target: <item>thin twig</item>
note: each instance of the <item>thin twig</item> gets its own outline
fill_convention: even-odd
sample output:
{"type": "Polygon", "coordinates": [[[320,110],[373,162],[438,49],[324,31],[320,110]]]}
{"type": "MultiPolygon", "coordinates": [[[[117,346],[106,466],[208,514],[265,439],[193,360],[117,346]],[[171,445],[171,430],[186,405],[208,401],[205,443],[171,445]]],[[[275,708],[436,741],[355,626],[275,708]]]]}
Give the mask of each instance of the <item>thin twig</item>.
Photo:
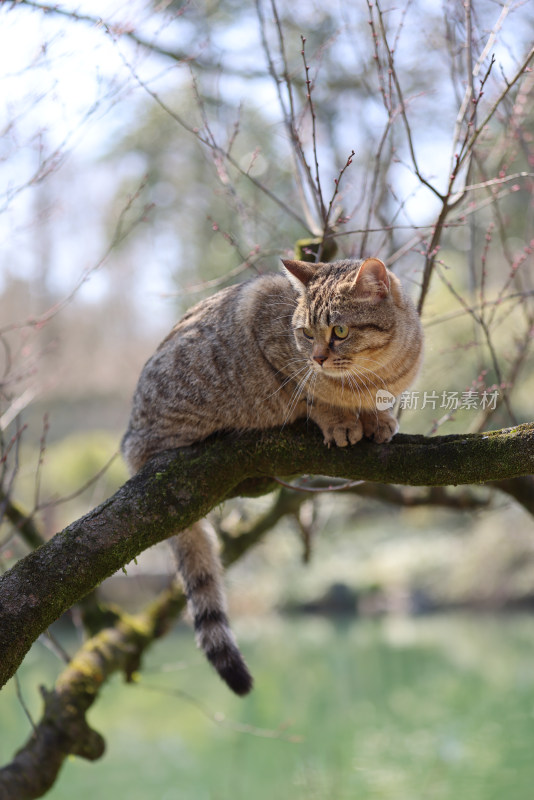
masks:
{"type": "Polygon", "coordinates": [[[360,480],[347,482],[340,484],[330,484],[326,486],[316,487],[307,487],[297,483],[297,485],[286,482],[279,478],[273,476],[273,480],[280,485],[288,489],[295,491],[313,494],[334,492],[348,490],[361,485],[366,481],[360,480]]]}
{"type": "Polygon", "coordinates": [[[482,132],[490,122],[499,107],[510,91],[517,82],[525,73],[534,57],[534,45],[530,50],[511,80],[507,82],[505,87],[493,104],[482,121],[475,129],[471,137],[466,143],[463,155],[459,161],[458,166],[460,168],[482,132]]]}
{"type": "Polygon", "coordinates": [[[71,494],[56,498],[36,505],[36,510],[40,511],[44,509],[67,503],[77,498],[98,481],[109,469],[111,465],[119,455],[119,451],[116,451],[100,469],[82,485],[71,494]]]}
{"type": "Polygon", "coordinates": [[[310,167],[308,163],[300,137],[293,88],[294,77],[290,75],[285,46],[284,33],[275,0],[271,0],[271,7],[277,31],[279,51],[282,59],[283,69],[282,77],[277,73],[267,36],[266,25],[262,9],[261,0],[256,0],[256,7],[260,29],[260,35],[267,62],[270,75],[274,83],[285,126],[291,143],[291,153],[294,163],[294,173],[297,189],[301,203],[310,231],[316,232],[317,222],[309,205],[304,186],[304,180],[308,186],[311,197],[315,207],[315,213],[320,219],[320,204],[318,203],[317,192],[310,167]],[[282,83],[285,87],[287,98],[287,106],[282,91],[282,83]]]}
{"type": "Polygon", "coordinates": [[[17,698],[23,710],[25,715],[29,722],[34,732],[36,731],[36,726],[28,706],[27,705],[22,692],[22,689],[18,672],[14,676],[15,687],[16,691],[17,698]]]}
{"type": "Polygon", "coordinates": [[[299,743],[303,741],[303,737],[299,735],[291,735],[284,732],[282,725],[278,730],[260,728],[244,723],[229,719],[221,712],[212,712],[202,701],[185,691],[178,689],[152,685],[138,679],[133,683],[139,688],[154,692],[164,696],[177,698],[185,701],[196,708],[208,719],[217,726],[239,733],[241,733],[261,738],[279,739],[293,743],[299,743]]]}
{"type": "Polygon", "coordinates": [[[312,149],[314,158],[315,170],[315,196],[320,208],[321,216],[326,228],[326,212],[320,178],[317,139],[317,128],[315,107],[312,96],[313,86],[309,74],[309,66],[307,62],[305,48],[307,38],[301,35],[301,41],[302,45],[301,54],[305,73],[306,97],[312,123],[312,149]]]}
{"type": "Polygon", "coordinates": [[[227,160],[238,172],[255,186],[285,212],[301,225],[303,229],[307,231],[311,234],[312,232],[305,221],[289,206],[264,185],[248,172],[242,168],[229,152],[217,145],[213,145],[206,137],[203,137],[197,129],[186,122],[184,118],[172,109],[139,76],[130,64],[125,60],[123,61],[140,87],[144,89],[161,108],[176,122],[188,132],[194,136],[199,142],[209,148],[213,149],[216,154],[227,160]]]}
{"type": "Polygon", "coordinates": [[[70,292],[45,312],[35,317],[31,317],[20,323],[14,323],[1,329],[0,334],[27,327],[40,328],[48,322],[65,308],[73,299],[83,285],[90,279],[93,274],[102,268],[115,248],[124,241],[134,228],[145,219],[147,211],[151,206],[147,205],[124,230],[123,226],[125,217],[144,188],[145,182],[144,179],[137,190],[128,200],[121,212],[117,221],[115,231],[108,246],[98,261],[93,265],[83,270],[70,292]]]}
{"type": "Polygon", "coordinates": [[[409,149],[414,171],[420,182],[428,188],[439,199],[443,202],[446,198],[421,174],[418,164],[410,124],[407,117],[406,106],[396,69],[392,51],[389,45],[383,18],[383,14],[378,0],[374,0],[377,9],[381,35],[383,43],[387,53],[390,73],[394,83],[399,102],[401,117],[404,123],[409,149]]]}
{"type": "Polygon", "coordinates": [[[461,130],[469,104],[470,99],[473,95],[473,83],[472,79],[476,78],[496,39],[497,34],[503,25],[504,21],[510,10],[512,0],[508,0],[502,8],[498,19],[491,31],[484,47],[476,63],[470,72],[471,79],[467,81],[466,90],[459,109],[455,125],[452,144],[450,173],[453,169],[453,165],[454,155],[457,151],[461,130]]]}

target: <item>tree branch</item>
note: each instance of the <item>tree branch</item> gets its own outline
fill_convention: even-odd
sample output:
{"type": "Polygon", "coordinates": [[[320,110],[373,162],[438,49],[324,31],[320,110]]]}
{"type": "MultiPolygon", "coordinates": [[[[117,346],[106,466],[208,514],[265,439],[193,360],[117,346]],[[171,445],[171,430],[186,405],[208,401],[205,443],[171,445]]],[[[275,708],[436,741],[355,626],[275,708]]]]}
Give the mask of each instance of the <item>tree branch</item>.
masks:
{"type": "Polygon", "coordinates": [[[511,496],[534,516],[534,476],[530,475],[526,475],[512,479],[503,479],[492,482],[489,485],[511,496]]]}
{"type": "Polygon", "coordinates": [[[31,515],[25,514],[23,510],[0,489],[0,522],[3,516],[11,523],[14,528],[29,547],[33,549],[39,547],[45,541],[37,529],[31,515]]]}
{"type": "Polygon", "coordinates": [[[352,448],[325,448],[319,431],[303,422],[282,430],[218,436],[194,446],[160,454],[105,502],[20,561],[0,579],[0,685],[4,684],[15,672],[32,643],[50,624],[103,580],[150,546],[189,526],[227,498],[239,495],[257,495],[272,490],[272,475],[294,476],[306,473],[397,484],[442,486],[502,480],[534,472],[534,423],[487,433],[434,437],[398,435],[389,444],[379,445],[365,441],[352,448]]]}
{"type": "Polygon", "coordinates": [[[90,727],[85,715],[95,701],[108,678],[117,671],[122,671],[129,682],[139,666],[143,653],[151,643],[165,632],[170,623],[186,604],[180,587],[176,586],[161,594],[146,611],[133,617],[123,614],[112,627],[106,628],[85,643],[59,677],[52,692],[41,688],[44,702],[43,715],[26,744],[19,750],[11,762],[0,770],[0,800],[31,800],[42,796],[52,787],[65,760],[72,754],[94,761],[103,755],[105,744],[101,735],[90,727]]]}

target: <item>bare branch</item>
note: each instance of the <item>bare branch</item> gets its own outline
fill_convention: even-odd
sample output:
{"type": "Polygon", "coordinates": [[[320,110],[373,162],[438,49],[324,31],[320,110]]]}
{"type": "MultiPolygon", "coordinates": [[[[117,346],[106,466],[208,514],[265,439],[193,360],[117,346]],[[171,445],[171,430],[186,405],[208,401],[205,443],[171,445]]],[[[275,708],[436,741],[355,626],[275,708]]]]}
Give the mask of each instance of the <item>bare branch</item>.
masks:
{"type": "Polygon", "coordinates": [[[0,337],[5,333],[25,327],[40,328],[48,322],[65,308],[73,299],[84,284],[90,279],[92,275],[103,267],[116,247],[126,239],[136,226],[145,220],[147,212],[152,207],[146,204],[125,227],[125,218],[140,195],[145,185],[143,180],[136,192],[131,195],[119,215],[110,243],[96,264],[86,267],[82,272],[70,292],[46,311],[38,316],[28,318],[23,322],[10,324],[0,330],[0,337]]]}
{"type": "Polygon", "coordinates": [[[316,114],[312,94],[313,88],[309,73],[309,66],[307,62],[305,48],[306,38],[301,36],[302,47],[301,52],[305,74],[306,92],[306,97],[312,123],[312,149],[314,158],[315,172],[315,179],[314,194],[317,200],[322,220],[324,220],[326,226],[326,212],[320,178],[319,167],[317,143],[317,135],[316,114]]]}
{"type": "Polygon", "coordinates": [[[415,174],[421,183],[427,187],[430,191],[442,201],[444,201],[444,196],[421,174],[418,164],[410,124],[408,120],[406,109],[406,105],[394,61],[393,53],[389,45],[382,12],[379,3],[375,0],[375,4],[377,9],[382,40],[387,51],[389,69],[394,83],[396,92],[399,100],[400,112],[401,117],[404,123],[410,154],[415,174]]]}
{"type": "MultiPolygon", "coordinates": [[[[470,101],[474,94],[473,81],[478,76],[483,64],[495,42],[497,34],[501,28],[510,10],[511,4],[511,0],[509,0],[502,8],[498,19],[490,33],[483,49],[474,66],[472,64],[472,56],[468,55],[469,72],[470,78],[467,82],[465,93],[457,116],[453,138],[451,160],[450,172],[452,172],[454,167],[454,155],[457,151],[461,130],[470,101]]],[[[470,24],[471,16],[470,12],[468,18],[470,24]]],[[[469,12],[471,9],[471,3],[469,3],[469,12]]],[[[472,41],[469,35],[468,43],[472,41]]]]}
{"type": "Polygon", "coordinates": [[[197,129],[189,124],[184,118],[172,109],[162,100],[158,94],[154,91],[143,81],[130,64],[123,59],[137,83],[143,88],[164,111],[182,127],[191,134],[202,144],[211,149],[219,156],[223,158],[244,177],[254,185],[285,212],[299,223],[305,231],[311,232],[307,224],[296,212],[269,189],[260,181],[251,175],[249,171],[243,169],[230,153],[205,137],[203,137],[197,129]]]}
{"type": "Polygon", "coordinates": [[[270,0],[278,36],[278,42],[284,70],[281,77],[277,72],[271,50],[268,42],[265,19],[263,14],[261,0],[256,0],[255,4],[259,23],[262,44],[267,62],[269,73],[275,85],[279,103],[285,125],[291,144],[291,151],[294,162],[294,175],[304,212],[310,232],[316,232],[317,223],[307,201],[303,180],[307,183],[315,209],[316,216],[321,219],[321,203],[309,164],[300,138],[295,105],[293,87],[294,77],[290,75],[286,55],[284,37],[275,0],[270,0]],[[285,87],[287,95],[287,104],[282,92],[282,82],[285,87]]]}
{"type": "MultiPolygon", "coordinates": [[[[190,64],[193,60],[198,69],[210,72],[218,72],[221,64],[200,58],[196,58],[187,51],[167,48],[162,46],[154,39],[148,39],[132,29],[131,24],[122,22],[112,22],[101,17],[64,8],[56,4],[39,3],[33,0],[17,0],[15,6],[25,6],[52,15],[60,16],[76,22],[86,23],[116,38],[125,38],[150,52],[183,64],[190,64]]],[[[260,77],[265,75],[264,71],[246,71],[249,77],[260,77]]],[[[226,72],[233,73],[232,67],[226,67],[226,72]]],[[[242,75],[242,70],[236,70],[234,74],[242,75]]]]}
{"type": "Polygon", "coordinates": [[[534,46],[533,46],[515,73],[511,80],[507,81],[505,87],[494,102],[484,118],[476,127],[471,137],[467,140],[463,153],[458,162],[458,168],[460,168],[472,150],[474,145],[482,132],[489,123],[505,98],[509,95],[510,91],[517,82],[525,73],[534,58],[534,46]]]}

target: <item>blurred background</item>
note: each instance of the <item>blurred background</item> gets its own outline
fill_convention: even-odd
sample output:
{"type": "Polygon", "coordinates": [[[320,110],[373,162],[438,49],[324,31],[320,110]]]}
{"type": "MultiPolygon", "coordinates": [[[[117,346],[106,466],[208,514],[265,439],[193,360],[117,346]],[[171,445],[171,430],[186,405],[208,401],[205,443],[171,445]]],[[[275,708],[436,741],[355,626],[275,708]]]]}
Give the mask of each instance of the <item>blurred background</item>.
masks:
{"type": "MultiPolygon", "coordinates": [[[[0,126],[0,446],[0,563],[4,571],[29,549],[11,513],[15,507],[47,538],[112,494],[128,477],[118,452],[138,374],[147,358],[183,311],[216,289],[278,267],[300,241],[305,257],[330,257],[334,241],[338,257],[379,256],[398,275],[421,310],[426,336],[425,362],[417,383],[400,404],[401,431],[431,435],[478,431],[533,420],[534,77],[531,53],[534,19],[531,3],[403,0],[394,7],[369,3],[186,1],[51,4],[21,1],[0,6],[0,126]]],[[[133,798],[388,798],[530,798],[534,773],[528,748],[534,729],[534,604],[533,496],[503,485],[428,490],[364,485],[342,492],[281,491],[257,500],[234,500],[212,514],[212,523],[224,533],[247,531],[274,508],[279,518],[227,575],[232,619],[257,683],[247,700],[235,700],[205,665],[184,622],[150,651],[137,684],[109,683],[90,720],[108,741],[108,754],[97,764],[69,761],[49,796],[58,799],[119,790],[133,798]]],[[[52,684],[62,664],[42,640],[0,697],[2,763],[24,742],[40,712],[39,684],[52,684]]],[[[100,588],[101,599],[137,611],[172,580],[165,545],[146,552],[100,588]]],[[[60,621],[54,634],[72,654],[84,636],[70,618],[60,621]]]]}

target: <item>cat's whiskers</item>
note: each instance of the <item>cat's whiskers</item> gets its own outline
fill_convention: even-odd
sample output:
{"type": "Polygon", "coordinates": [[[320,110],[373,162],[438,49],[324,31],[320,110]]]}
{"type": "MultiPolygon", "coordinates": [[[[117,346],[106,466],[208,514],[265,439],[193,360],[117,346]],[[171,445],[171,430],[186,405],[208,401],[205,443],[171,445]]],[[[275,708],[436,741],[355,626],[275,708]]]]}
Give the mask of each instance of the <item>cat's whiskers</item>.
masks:
{"type": "MultiPolygon", "coordinates": [[[[376,407],[376,391],[375,395],[374,402],[372,396],[369,391],[369,393],[372,401],[370,409],[366,409],[367,413],[373,413],[377,423],[377,427],[379,424],[379,420],[378,411],[376,407]]],[[[387,391],[387,386],[385,382],[375,373],[367,368],[363,368],[368,372],[372,374],[382,383],[382,387],[387,391]]],[[[367,386],[364,375],[360,376],[365,385],[367,386]]],[[[375,390],[378,391],[377,387],[374,381],[370,381],[375,388],[375,390]]]]}
{"type": "Polygon", "coordinates": [[[285,319],[292,319],[293,315],[294,314],[285,314],[287,315],[282,315],[278,317],[273,317],[273,321],[279,321],[285,319]]]}
{"type": "Polygon", "coordinates": [[[361,396],[358,385],[353,380],[353,379],[349,372],[346,376],[350,387],[354,395],[358,401],[358,415],[361,410],[361,396]]]}
{"type": "Polygon", "coordinates": [[[376,401],[376,391],[378,391],[378,387],[373,381],[369,379],[369,383],[366,380],[366,376],[362,374],[353,366],[350,370],[353,377],[357,379],[359,383],[363,384],[361,387],[367,394],[371,402],[371,407],[374,408],[376,401]],[[375,389],[375,396],[373,397],[370,387],[368,383],[372,384],[375,389]]]}
{"type": "Polygon", "coordinates": [[[313,370],[309,367],[304,377],[299,380],[290,398],[288,405],[288,409],[286,413],[282,427],[283,429],[290,418],[300,398],[303,389],[307,381],[312,374],[313,370]]]}
{"type": "MultiPolygon", "coordinates": [[[[302,356],[296,356],[286,362],[283,367],[276,371],[275,378],[281,374],[286,374],[285,370],[292,364],[302,363],[307,365],[308,359],[302,356]]],[[[293,374],[291,372],[290,379],[293,374]]]]}
{"type": "Polygon", "coordinates": [[[308,388],[307,399],[307,421],[309,421],[311,413],[313,408],[315,385],[318,377],[318,373],[314,373],[311,380],[310,384],[308,388]]]}
{"type": "Polygon", "coordinates": [[[384,388],[387,386],[382,379],[377,376],[373,372],[368,370],[364,371],[353,366],[350,369],[351,373],[362,385],[369,392],[372,386],[377,392],[379,388],[384,388]],[[377,385],[370,375],[374,375],[382,385],[382,386],[377,385]]]}
{"type": "Polygon", "coordinates": [[[379,366],[383,371],[388,370],[389,366],[388,362],[385,363],[382,361],[368,357],[362,357],[358,355],[357,360],[357,365],[363,369],[370,369],[361,363],[363,361],[369,362],[379,366]]]}
{"type": "MultiPolygon", "coordinates": [[[[369,379],[375,389],[375,400],[372,406],[372,410],[378,423],[378,415],[376,407],[376,396],[380,388],[386,391],[389,391],[386,383],[377,373],[373,371],[368,368],[363,367],[362,369],[371,374],[375,376],[382,385],[379,388],[373,381],[369,379]]],[[[362,380],[365,380],[365,376],[362,374],[362,380]]]]}
{"type": "MultiPolygon", "coordinates": [[[[292,303],[278,299],[279,300],[273,300],[269,302],[265,302],[264,305],[268,307],[272,307],[276,305],[281,305],[292,308],[294,311],[295,309],[297,304],[296,303],[292,303]]],[[[276,297],[272,295],[270,296],[267,297],[276,297]]]]}
{"type": "MultiPolygon", "coordinates": [[[[372,380],[370,381],[375,388],[377,392],[381,389],[388,391],[388,386],[384,380],[374,371],[366,367],[360,367],[360,369],[376,377],[376,379],[380,382],[381,386],[379,388],[372,380]]],[[[376,392],[375,395],[375,404],[373,405],[373,409],[375,416],[378,422],[378,415],[376,407],[376,392]]]]}
{"type": "MultiPolygon", "coordinates": [[[[375,371],[367,367],[360,365],[352,364],[350,368],[360,375],[363,379],[365,376],[365,372],[375,377],[380,384],[381,384],[381,388],[387,389],[387,385],[382,377],[375,371]]],[[[372,380],[371,382],[375,387],[376,385],[372,380]]]]}
{"type": "MultiPolygon", "coordinates": [[[[306,369],[308,365],[306,358],[301,360],[305,362],[304,366],[287,376],[277,389],[264,399],[267,400],[274,396],[283,389],[286,385],[297,377],[301,373],[306,369]]],[[[283,370],[280,370],[275,374],[278,375],[283,370]]]]}

